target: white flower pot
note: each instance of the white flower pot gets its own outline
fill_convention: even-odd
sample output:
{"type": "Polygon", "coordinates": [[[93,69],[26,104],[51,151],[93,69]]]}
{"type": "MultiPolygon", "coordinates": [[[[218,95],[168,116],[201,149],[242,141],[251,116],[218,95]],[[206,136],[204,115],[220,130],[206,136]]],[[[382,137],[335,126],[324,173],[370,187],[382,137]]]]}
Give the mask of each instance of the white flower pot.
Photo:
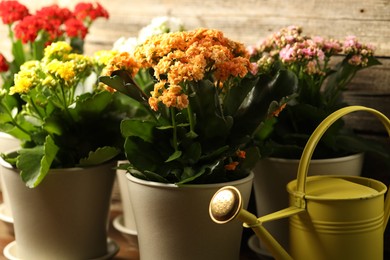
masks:
{"type": "MultiPolygon", "coordinates": [[[[138,243],[137,232],[133,208],[131,203],[127,177],[126,176],[126,170],[117,169],[116,173],[117,181],[119,189],[119,192],[121,200],[122,210],[123,214],[116,217],[113,222],[113,225],[116,230],[120,231],[123,236],[128,242],[128,250],[134,250],[138,251],[138,243]]],[[[123,163],[128,163],[128,161],[119,161],[118,164],[119,165],[123,163]]]]}
{"type": "Polygon", "coordinates": [[[56,169],[50,170],[44,181],[38,186],[32,189],[25,186],[19,175],[19,171],[1,159],[1,165],[3,169],[4,180],[8,189],[14,221],[15,240],[5,247],[4,254],[10,259],[27,259],[31,260],[54,259],[94,259],[115,254],[119,250],[114,241],[107,239],[107,230],[111,195],[113,183],[115,177],[114,162],[94,167],[82,168],[56,169]]]}
{"type": "MultiPolygon", "coordinates": [[[[2,167],[0,167],[0,191],[2,192],[3,202],[0,206],[0,219],[4,222],[8,224],[9,231],[13,234],[13,228],[12,226],[13,220],[9,199],[7,188],[4,184],[2,171],[2,167]]],[[[0,153],[4,153],[18,149],[20,146],[20,140],[19,140],[8,134],[3,132],[0,132],[0,153]]]]}
{"type": "MultiPolygon", "coordinates": [[[[299,162],[299,160],[276,158],[267,158],[259,161],[254,169],[254,191],[258,217],[289,207],[289,197],[286,186],[291,181],[296,179],[299,162]]],[[[360,176],[364,158],[364,154],[360,153],[359,154],[337,158],[312,160],[310,162],[308,175],[337,175],[360,176]]],[[[284,248],[289,248],[289,229],[288,218],[263,223],[267,229],[284,248]]],[[[264,249],[261,244],[260,248],[264,249]]]]}
{"type": "Polygon", "coordinates": [[[127,173],[130,194],[136,221],[141,260],[148,260],[200,260],[214,260],[218,259],[229,260],[235,260],[239,259],[242,231],[242,223],[236,221],[223,225],[218,225],[211,220],[208,209],[210,201],[216,191],[223,186],[232,185],[238,188],[242,194],[246,207],[251,193],[253,174],[243,179],[231,182],[215,184],[193,185],[187,185],[179,187],[173,184],[166,184],[141,180],[127,173]]]}

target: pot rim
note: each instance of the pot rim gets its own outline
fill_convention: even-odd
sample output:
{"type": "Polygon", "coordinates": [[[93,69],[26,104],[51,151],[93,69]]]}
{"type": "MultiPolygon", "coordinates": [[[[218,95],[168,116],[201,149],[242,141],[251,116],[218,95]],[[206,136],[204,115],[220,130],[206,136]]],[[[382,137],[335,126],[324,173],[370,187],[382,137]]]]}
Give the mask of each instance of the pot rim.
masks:
{"type": "Polygon", "coordinates": [[[202,187],[203,188],[212,188],[221,186],[221,184],[234,186],[237,185],[253,180],[254,176],[254,175],[253,171],[251,171],[248,176],[245,177],[241,179],[225,182],[220,183],[202,184],[187,184],[179,185],[171,183],[164,183],[153,181],[144,180],[136,177],[127,172],[126,175],[128,181],[136,183],[142,185],[147,186],[151,186],[163,188],[174,189],[180,188],[181,189],[189,188],[190,189],[202,187]]]}
{"type": "MultiPolygon", "coordinates": [[[[364,156],[364,152],[360,152],[362,153],[358,153],[350,155],[339,157],[330,158],[322,159],[312,159],[310,160],[310,164],[318,164],[330,162],[350,161],[356,159],[365,157],[364,156]]],[[[296,163],[300,161],[300,159],[290,159],[275,157],[266,157],[268,158],[260,159],[260,161],[264,160],[268,160],[276,162],[284,163],[289,162],[296,162],[296,163]]]]}

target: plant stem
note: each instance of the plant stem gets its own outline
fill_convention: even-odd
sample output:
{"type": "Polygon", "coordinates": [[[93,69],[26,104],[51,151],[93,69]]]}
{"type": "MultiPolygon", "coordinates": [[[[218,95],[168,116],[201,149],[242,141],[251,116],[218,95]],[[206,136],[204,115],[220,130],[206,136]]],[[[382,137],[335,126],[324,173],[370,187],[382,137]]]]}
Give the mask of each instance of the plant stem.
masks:
{"type": "Polygon", "coordinates": [[[16,121],[12,115],[11,111],[9,110],[7,106],[6,106],[1,102],[0,101],[0,105],[3,109],[8,114],[11,119],[11,121],[13,125],[14,126],[19,129],[23,132],[27,134],[28,135],[30,135],[30,133],[20,126],[16,121]]]}
{"type": "Polygon", "coordinates": [[[170,107],[170,111],[172,123],[173,129],[173,144],[175,152],[178,151],[178,147],[177,134],[177,126],[175,116],[175,111],[173,107],[170,107]]]}
{"type": "Polygon", "coordinates": [[[187,109],[188,116],[190,127],[190,133],[195,133],[194,127],[195,127],[193,115],[192,108],[191,109],[191,104],[188,104],[187,109]]]}

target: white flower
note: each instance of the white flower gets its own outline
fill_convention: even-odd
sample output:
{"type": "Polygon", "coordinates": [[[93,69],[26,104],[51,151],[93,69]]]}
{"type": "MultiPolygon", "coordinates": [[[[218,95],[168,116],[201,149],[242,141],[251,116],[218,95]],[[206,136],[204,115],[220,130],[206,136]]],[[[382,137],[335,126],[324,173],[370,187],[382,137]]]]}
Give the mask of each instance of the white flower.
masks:
{"type": "Polygon", "coordinates": [[[115,41],[112,49],[119,52],[126,52],[133,53],[138,44],[137,39],[136,37],[130,37],[126,39],[125,37],[122,37],[115,41]]]}
{"type": "Polygon", "coordinates": [[[112,49],[121,52],[126,52],[133,53],[136,47],[144,42],[148,37],[161,34],[170,32],[183,31],[184,29],[184,25],[182,21],[178,18],[165,16],[153,18],[150,24],[142,28],[139,32],[138,37],[130,37],[128,38],[122,37],[115,41],[112,49]]]}
{"type": "Polygon", "coordinates": [[[164,33],[180,31],[184,30],[184,26],[182,22],[179,18],[164,16],[162,17],[157,17],[153,19],[152,20],[150,24],[142,28],[139,33],[138,38],[138,43],[141,44],[149,37],[153,35],[156,35],[164,33]]]}

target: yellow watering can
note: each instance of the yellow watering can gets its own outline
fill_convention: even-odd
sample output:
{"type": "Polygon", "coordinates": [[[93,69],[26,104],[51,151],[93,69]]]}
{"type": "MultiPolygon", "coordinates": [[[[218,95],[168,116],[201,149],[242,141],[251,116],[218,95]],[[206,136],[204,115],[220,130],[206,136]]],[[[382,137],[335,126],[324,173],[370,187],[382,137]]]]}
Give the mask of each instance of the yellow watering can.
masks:
{"type": "Polygon", "coordinates": [[[231,186],[224,187],[215,193],[210,203],[209,212],[212,219],[217,223],[224,224],[236,218],[243,222],[245,227],[251,228],[262,241],[276,259],[317,260],[372,260],[383,259],[383,234],[389,218],[390,210],[390,197],[383,198],[387,188],[383,183],[369,178],[345,176],[315,176],[307,177],[310,160],[317,144],[324,133],[333,123],[346,114],[357,111],[366,111],[375,115],[384,125],[390,136],[390,120],[384,115],[376,110],[360,106],[350,106],[341,109],[328,116],[316,129],[309,139],[302,154],[298,168],[297,180],[292,181],[287,185],[290,201],[290,207],[258,218],[242,208],[241,196],[238,190],[231,186]],[[290,254],[276,241],[264,227],[261,223],[286,217],[290,217],[290,254]]]}

